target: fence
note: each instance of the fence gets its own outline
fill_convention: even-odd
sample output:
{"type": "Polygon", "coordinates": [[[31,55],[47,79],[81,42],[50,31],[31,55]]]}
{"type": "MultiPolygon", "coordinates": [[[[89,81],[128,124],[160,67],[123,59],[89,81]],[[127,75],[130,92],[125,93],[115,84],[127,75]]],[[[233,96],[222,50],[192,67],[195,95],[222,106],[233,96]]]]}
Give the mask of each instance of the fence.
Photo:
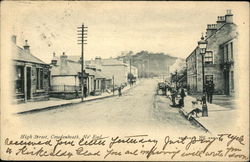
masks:
{"type": "Polygon", "coordinates": [[[58,92],[71,92],[80,91],[80,86],[68,85],[55,85],[51,86],[51,91],[58,92]]]}

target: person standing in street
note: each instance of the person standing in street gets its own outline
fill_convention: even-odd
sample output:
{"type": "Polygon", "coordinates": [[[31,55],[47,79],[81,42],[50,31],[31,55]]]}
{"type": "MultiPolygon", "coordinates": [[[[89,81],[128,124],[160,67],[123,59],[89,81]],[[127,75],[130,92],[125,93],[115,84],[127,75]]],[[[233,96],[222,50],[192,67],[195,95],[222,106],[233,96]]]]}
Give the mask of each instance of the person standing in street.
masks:
{"type": "Polygon", "coordinates": [[[119,86],[118,91],[119,97],[122,95],[121,90],[121,86],[119,86]]]}
{"type": "Polygon", "coordinates": [[[84,84],[84,96],[86,99],[87,95],[87,86],[88,85],[84,84]]]}
{"type": "Polygon", "coordinates": [[[185,91],[183,87],[181,87],[180,95],[182,102],[181,101],[182,105],[179,106],[184,107],[184,99],[186,96],[185,91]]]}
{"type": "Polygon", "coordinates": [[[176,91],[173,89],[172,88],[171,95],[172,105],[173,107],[176,106],[175,98],[176,96],[176,91]]]}
{"type": "Polygon", "coordinates": [[[212,103],[213,96],[214,90],[214,85],[212,81],[209,81],[207,85],[206,86],[207,100],[209,103],[212,103]]]}

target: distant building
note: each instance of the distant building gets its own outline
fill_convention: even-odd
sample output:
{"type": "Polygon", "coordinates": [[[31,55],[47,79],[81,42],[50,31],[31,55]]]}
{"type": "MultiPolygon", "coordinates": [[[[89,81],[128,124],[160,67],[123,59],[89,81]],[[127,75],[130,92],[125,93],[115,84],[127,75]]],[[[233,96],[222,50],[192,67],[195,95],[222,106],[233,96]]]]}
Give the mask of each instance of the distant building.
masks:
{"type": "MultiPolygon", "coordinates": [[[[206,51],[204,58],[205,83],[212,81],[215,85],[215,93],[219,94],[234,95],[235,89],[235,66],[237,66],[237,62],[234,61],[237,55],[237,36],[238,38],[237,27],[233,22],[233,15],[230,10],[227,10],[226,16],[218,16],[217,24],[208,24],[206,31],[206,37],[205,39],[208,43],[206,51]]],[[[186,58],[187,70],[187,81],[190,92],[195,93],[202,92],[202,57],[197,46],[192,53],[186,58]]]]}
{"type": "Polygon", "coordinates": [[[16,45],[16,36],[12,36],[12,56],[14,67],[14,76],[15,76],[14,80],[15,88],[14,86],[15,92],[15,97],[17,100],[17,102],[25,101],[47,100],[49,99],[49,94],[48,96],[49,91],[50,81],[50,66],[44,62],[33,55],[32,55],[30,51],[30,47],[27,40],[25,44],[22,48],[16,45]]]}
{"type": "MultiPolygon", "coordinates": [[[[85,63],[86,67],[94,67],[97,69],[101,69],[101,72],[103,72],[103,74],[109,78],[113,78],[114,76],[114,83],[116,86],[120,86],[122,84],[126,84],[128,81],[128,76],[130,72],[130,68],[129,64],[123,63],[123,60],[119,60],[114,58],[104,59],[99,58],[101,57],[96,57],[95,59],[91,60],[86,60],[85,63]]],[[[131,67],[131,72],[137,79],[138,77],[138,70],[136,67],[132,66],[131,67]]],[[[76,61],[81,57],[78,56],[78,59],[77,58],[76,56],[69,56],[69,59],[76,61]]]]}
{"type": "MultiPolygon", "coordinates": [[[[51,62],[52,67],[51,74],[51,90],[50,94],[51,96],[56,97],[67,99],[76,98],[81,96],[81,78],[80,80],[81,72],[81,65],[79,61],[75,61],[69,60],[68,56],[64,53],[60,56],[60,59],[54,55],[54,56],[51,62]]],[[[83,74],[84,82],[87,88],[87,95],[94,95],[99,94],[105,91],[106,91],[107,87],[106,84],[109,79],[111,83],[111,79],[107,77],[99,70],[95,68],[86,67],[85,69],[85,73],[83,74]]]]}

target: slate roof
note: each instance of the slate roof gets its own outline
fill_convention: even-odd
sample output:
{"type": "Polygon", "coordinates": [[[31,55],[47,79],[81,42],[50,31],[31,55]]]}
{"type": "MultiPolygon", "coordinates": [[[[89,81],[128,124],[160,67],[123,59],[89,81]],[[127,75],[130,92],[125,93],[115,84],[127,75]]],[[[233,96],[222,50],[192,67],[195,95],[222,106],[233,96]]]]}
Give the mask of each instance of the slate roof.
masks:
{"type": "Polygon", "coordinates": [[[19,47],[15,45],[13,45],[12,50],[13,50],[12,52],[12,56],[13,60],[20,61],[35,63],[42,64],[46,64],[47,66],[47,64],[38,58],[33,55],[29,52],[20,47],[19,47]]]}
{"type": "MultiPolygon", "coordinates": [[[[63,69],[61,69],[60,65],[54,66],[53,67],[51,70],[51,75],[78,75],[79,72],[81,72],[81,64],[77,63],[78,62],[73,62],[69,60],[67,60],[67,67],[66,67],[63,69]]],[[[101,72],[99,71],[95,71],[92,69],[85,69],[85,73],[88,73],[88,75],[91,75],[96,77],[94,78],[101,79],[103,78],[110,79],[101,72]]]]}

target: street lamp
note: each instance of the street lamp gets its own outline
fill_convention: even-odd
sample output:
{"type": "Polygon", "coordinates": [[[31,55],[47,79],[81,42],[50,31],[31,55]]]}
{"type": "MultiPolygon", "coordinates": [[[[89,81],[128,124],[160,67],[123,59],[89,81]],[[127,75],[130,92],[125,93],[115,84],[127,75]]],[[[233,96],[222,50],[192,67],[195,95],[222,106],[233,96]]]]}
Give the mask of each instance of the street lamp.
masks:
{"type": "Polygon", "coordinates": [[[202,86],[203,90],[202,103],[203,101],[202,108],[202,116],[204,117],[206,116],[207,118],[208,114],[208,110],[206,102],[205,91],[205,86],[204,71],[204,56],[206,52],[207,45],[207,41],[205,39],[204,41],[203,33],[200,41],[198,41],[198,46],[200,50],[200,54],[202,55],[202,86]]]}
{"type": "Polygon", "coordinates": [[[200,50],[200,54],[202,55],[202,84],[203,90],[202,88],[204,94],[205,91],[205,87],[204,89],[205,84],[204,69],[204,56],[206,52],[207,45],[207,41],[205,39],[204,41],[203,33],[200,41],[198,41],[198,46],[200,50]]]}

